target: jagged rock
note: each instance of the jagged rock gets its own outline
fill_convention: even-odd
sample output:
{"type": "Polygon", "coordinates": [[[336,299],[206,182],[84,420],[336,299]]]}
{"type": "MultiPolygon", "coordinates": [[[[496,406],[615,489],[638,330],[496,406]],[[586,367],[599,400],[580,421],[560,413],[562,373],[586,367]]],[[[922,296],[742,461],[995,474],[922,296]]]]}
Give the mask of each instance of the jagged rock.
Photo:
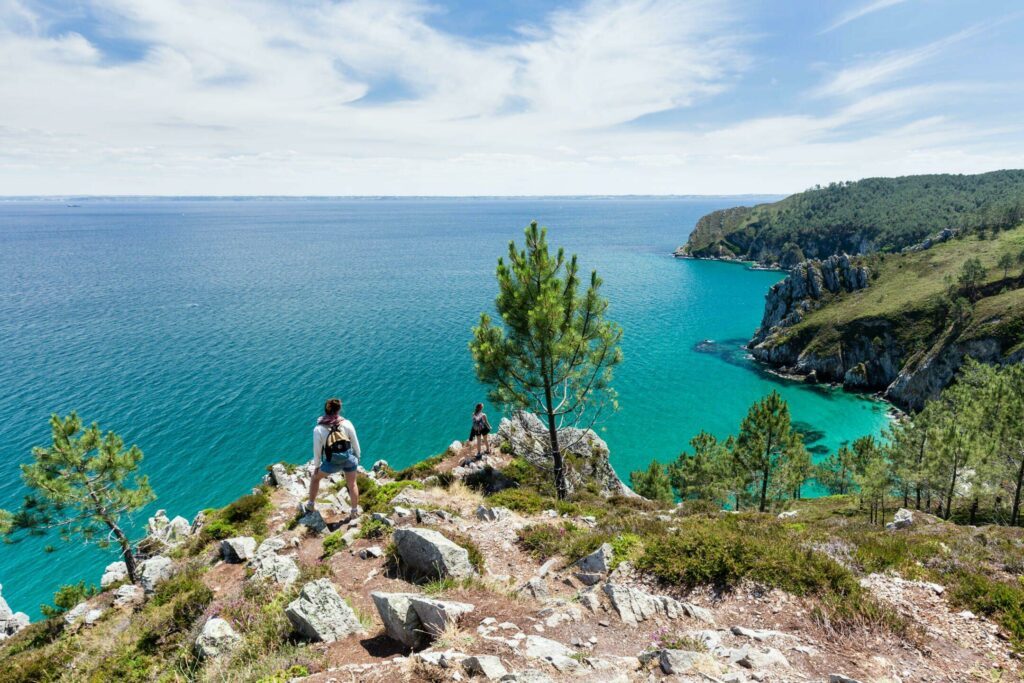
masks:
{"type": "Polygon", "coordinates": [[[272,537],[264,540],[257,548],[255,552],[254,559],[263,557],[274,554],[286,547],[286,543],[285,540],[279,537],[272,537]]]}
{"type": "Polygon", "coordinates": [[[499,680],[508,673],[498,657],[489,655],[469,656],[461,662],[468,675],[479,675],[488,680],[499,680]]]}
{"type": "Polygon", "coordinates": [[[165,556],[158,555],[144,561],[141,565],[141,570],[139,574],[139,581],[146,593],[153,593],[158,584],[170,578],[174,572],[174,566],[172,560],[165,556]]]}
{"type": "Polygon", "coordinates": [[[894,530],[908,528],[913,525],[913,511],[903,508],[901,508],[895,513],[893,522],[885,526],[893,531],[894,530]]]}
{"type": "Polygon", "coordinates": [[[730,630],[733,635],[744,637],[763,642],[775,637],[782,635],[779,631],[769,630],[752,629],[741,626],[732,626],[730,630]]]}
{"type": "Polygon", "coordinates": [[[797,516],[799,512],[798,510],[788,510],[790,511],[785,511],[778,514],[777,519],[789,519],[793,518],[797,516]]]}
{"type": "Polygon", "coordinates": [[[386,474],[392,469],[387,461],[383,459],[379,459],[372,465],[371,472],[377,476],[381,476],[386,474]]]}
{"type": "Polygon", "coordinates": [[[195,641],[195,648],[198,655],[202,658],[212,658],[224,654],[240,643],[242,639],[235,631],[228,622],[220,618],[211,618],[206,621],[200,634],[195,641]]]}
{"type": "Polygon", "coordinates": [[[461,617],[475,609],[472,604],[450,601],[444,601],[418,596],[409,599],[425,631],[434,637],[445,631],[446,627],[451,624],[457,624],[461,617]]]}
{"type": "Polygon", "coordinates": [[[63,619],[66,624],[70,626],[75,624],[84,618],[90,608],[86,602],[81,602],[63,614],[63,619]]]}
{"type": "Polygon", "coordinates": [[[187,540],[191,533],[192,527],[186,519],[177,515],[173,520],[169,520],[165,510],[160,509],[147,522],[147,541],[154,543],[159,547],[173,548],[187,540]]]}
{"type": "Polygon", "coordinates": [[[518,591],[536,599],[542,599],[548,597],[548,589],[546,583],[543,578],[539,576],[535,576],[526,582],[518,591]]]}
{"type": "Polygon", "coordinates": [[[93,608],[86,613],[82,623],[90,626],[96,623],[102,616],[106,610],[102,608],[93,608]]]}
{"type": "Polygon", "coordinates": [[[288,492],[292,497],[300,499],[304,498],[307,494],[307,490],[305,486],[299,482],[297,477],[289,473],[283,464],[278,463],[271,466],[271,477],[274,485],[288,492]]]}
{"type": "Polygon", "coordinates": [[[460,452],[462,449],[463,445],[459,440],[454,440],[448,447],[446,452],[449,454],[454,454],[460,452]]]}
{"type": "Polygon", "coordinates": [[[370,546],[359,551],[359,558],[364,559],[379,558],[383,556],[383,550],[378,546],[370,546]]]}
{"type": "Polygon", "coordinates": [[[328,578],[310,582],[303,586],[298,598],[289,604],[285,609],[286,615],[300,634],[313,641],[332,642],[363,630],[353,610],[340,597],[328,578]]]}
{"type": "Polygon", "coordinates": [[[29,617],[25,614],[21,612],[14,613],[6,601],[2,596],[2,585],[0,585],[0,641],[12,636],[19,631],[29,625],[29,617]]]}
{"type": "Polygon", "coordinates": [[[374,512],[371,516],[372,520],[379,522],[389,527],[393,527],[396,526],[395,522],[386,515],[382,513],[378,512],[374,512]]]}
{"type": "MultiPolygon", "coordinates": [[[[573,428],[558,429],[560,447],[567,456],[565,476],[566,484],[570,494],[586,483],[594,482],[604,494],[636,497],[635,493],[621,481],[610,464],[607,444],[592,430],[584,430],[573,428]]],[[[551,450],[548,429],[535,414],[517,410],[511,417],[502,419],[497,432],[499,441],[508,442],[513,455],[524,458],[528,462],[547,471],[551,468],[551,450]]]]}
{"type": "Polygon", "coordinates": [[[127,584],[121,586],[115,591],[113,605],[119,607],[140,602],[144,599],[144,592],[141,587],[133,584],[127,584]]]}
{"type": "Polygon", "coordinates": [[[659,659],[659,663],[663,672],[667,674],[682,674],[693,670],[695,663],[701,659],[701,654],[696,652],[684,650],[672,649],[661,650],[659,659]]]}
{"type": "Polygon", "coordinates": [[[556,641],[536,635],[528,635],[525,640],[525,656],[529,658],[550,660],[556,657],[563,657],[570,658],[574,655],[574,651],[560,642],[556,641]]]}
{"type": "Polygon", "coordinates": [[[438,532],[430,529],[412,528],[405,528],[394,531],[393,538],[401,564],[416,575],[426,578],[465,578],[473,575],[474,571],[470,563],[468,550],[454,543],[438,532]]]}
{"type": "Polygon", "coordinates": [[[388,636],[393,639],[411,648],[417,648],[426,642],[426,635],[421,621],[412,604],[412,599],[418,595],[407,593],[394,593],[372,592],[371,597],[385,627],[388,636]]]}
{"type": "Polygon", "coordinates": [[[579,591],[578,596],[580,604],[592,612],[596,613],[600,609],[601,604],[595,588],[587,588],[589,589],[579,591]]]}
{"type": "Polygon", "coordinates": [[[587,573],[606,574],[610,571],[614,553],[611,544],[605,543],[592,553],[577,561],[576,566],[583,572],[587,573]]]}
{"type": "Polygon", "coordinates": [[[118,561],[107,565],[101,578],[100,583],[101,588],[105,589],[112,585],[128,578],[127,566],[124,561],[118,561]]]}
{"type": "Polygon", "coordinates": [[[225,562],[232,563],[241,563],[255,556],[256,548],[256,542],[254,538],[250,537],[236,537],[227,539],[221,541],[220,548],[221,555],[225,562]]]}
{"type": "Polygon", "coordinates": [[[709,610],[688,603],[684,603],[667,596],[655,596],[636,588],[609,582],[603,585],[603,590],[621,619],[628,624],[636,624],[658,615],[671,619],[676,619],[684,615],[713,624],[714,620],[709,610]]]}
{"type": "Polygon", "coordinates": [[[730,656],[731,660],[742,667],[755,670],[759,670],[774,667],[790,668],[789,662],[781,652],[774,648],[768,648],[764,651],[747,646],[733,650],[730,656]]]}
{"type": "Polygon", "coordinates": [[[298,577],[300,573],[299,567],[291,557],[277,555],[270,552],[261,555],[257,555],[252,564],[256,569],[252,577],[252,581],[270,581],[287,586],[294,582],[298,577]]]}
{"type": "Polygon", "coordinates": [[[504,683],[553,683],[553,679],[543,672],[532,669],[528,669],[520,672],[509,673],[501,677],[500,681],[504,683]]]}
{"type": "Polygon", "coordinates": [[[829,675],[829,683],[861,683],[859,680],[840,674],[833,673],[829,675]]]}
{"type": "Polygon", "coordinates": [[[303,514],[298,520],[298,524],[306,527],[315,533],[321,533],[327,529],[327,525],[320,512],[314,509],[303,514]]]}
{"type": "Polygon", "coordinates": [[[487,521],[491,522],[498,521],[508,518],[511,514],[511,511],[503,507],[493,507],[493,508],[480,505],[475,512],[477,518],[482,521],[487,521]]]}

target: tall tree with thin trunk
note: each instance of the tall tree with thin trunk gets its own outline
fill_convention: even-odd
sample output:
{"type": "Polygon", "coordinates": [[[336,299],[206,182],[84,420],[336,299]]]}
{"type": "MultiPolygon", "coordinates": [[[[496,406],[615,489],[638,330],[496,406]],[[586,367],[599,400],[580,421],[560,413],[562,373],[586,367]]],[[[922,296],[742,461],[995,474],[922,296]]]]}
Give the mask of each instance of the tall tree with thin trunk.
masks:
{"type": "Polygon", "coordinates": [[[55,529],[66,542],[76,538],[106,547],[112,543],[118,544],[131,582],[137,580],[137,565],[132,546],[122,526],[122,518],[156,498],[147,478],[136,473],[144,454],[135,445],[125,450],[123,440],[113,432],[102,433],[96,423],[84,429],[76,413],[63,418],[51,416],[52,446],[33,448],[34,462],[21,466],[24,483],[34,492],[27,495],[20,511],[0,515],[0,523],[6,536],[15,537],[20,532],[36,534],[55,529]]]}
{"type": "Polygon", "coordinates": [[[546,229],[533,222],[525,231],[525,248],[520,250],[510,241],[507,259],[499,258],[496,274],[499,290],[495,307],[503,325],[499,325],[484,312],[469,344],[478,378],[491,387],[491,401],[540,414],[547,424],[556,491],[561,499],[567,494],[563,456],[558,432],[561,427],[578,426],[587,419],[592,423],[606,407],[616,408],[615,394],[610,385],[613,369],[621,360],[621,327],[604,318],[609,304],[600,294],[601,280],[593,270],[585,290],[581,292],[576,255],[568,259],[560,248],[554,256],[549,251],[546,229]]]}
{"type": "Polygon", "coordinates": [[[802,436],[792,428],[788,406],[778,393],[774,392],[752,405],[742,422],[733,455],[744,470],[749,472],[758,490],[759,511],[766,512],[769,491],[773,483],[773,477],[778,476],[789,460],[799,457],[804,448],[802,436]]]}

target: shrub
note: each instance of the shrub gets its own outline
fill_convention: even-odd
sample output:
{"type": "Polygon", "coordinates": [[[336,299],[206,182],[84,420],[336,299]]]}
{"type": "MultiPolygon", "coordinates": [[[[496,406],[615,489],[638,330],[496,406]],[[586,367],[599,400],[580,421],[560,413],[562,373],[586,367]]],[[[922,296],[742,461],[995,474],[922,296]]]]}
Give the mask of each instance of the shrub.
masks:
{"type": "Polygon", "coordinates": [[[241,524],[252,520],[262,514],[271,504],[270,498],[265,491],[261,490],[259,492],[243,496],[221,509],[218,514],[220,518],[234,524],[241,524]]]}
{"type": "Polygon", "coordinates": [[[71,609],[83,601],[95,595],[99,592],[96,587],[87,585],[83,580],[78,583],[63,585],[55,592],[52,605],[40,605],[41,613],[48,618],[59,615],[71,609]]]}
{"type": "Polygon", "coordinates": [[[394,478],[398,480],[407,480],[422,479],[433,474],[437,474],[436,470],[436,466],[444,460],[446,454],[442,453],[425,459],[398,472],[394,478]]]}
{"type": "Polygon", "coordinates": [[[205,537],[206,542],[213,540],[221,540],[234,537],[240,535],[238,528],[233,524],[227,521],[220,519],[214,519],[203,525],[201,535],[205,537]]]}
{"type": "Polygon", "coordinates": [[[294,665],[285,670],[280,670],[269,676],[263,677],[257,680],[257,683],[288,683],[291,679],[305,677],[310,675],[310,671],[307,666],[299,665],[294,665]]]}
{"type": "Polygon", "coordinates": [[[342,531],[336,531],[324,537],[322,543],[322,558],[327,559],[346,547],[346,543],[344,539],[342,531]]]}
{"type": "Polygon", "coordinates": [[[953,602],[967,607],[973,611],[993,619],[1006,629],[1012,644],[1018,652],[1024,651],[1024,584],[1013,585],[973,573],[959,572],[950,597],[953,602]]]}
{"type": "Polygon", "coordinates": [[[488,497],[488,503],[492,506],[500,506],[528,514],[536,514],[545,509],[554,508],[554,501],[528,488],[512,488],[503,490],[488,497]]]}
{"type": "Polygon", "coordinates": [[[610,542],[613,552],[612,569],[616,568],[622,561],[634,561],[639,557],[643,550],[643,541],[638,535],[630,533],[625,533],[615,536],[610,542]]]}
{"type": "Polygon", "coordinates": [[[366,518],[361,526],[359,533],[359,538],[366,539],[375,539],[387,537],[392,533],[392,527],[386,522],[371,518],[366,518]]]}
{"type": "Polygon", "coordinates": [[[419,482],[410,480],[390,482],[382,485],[378,485],[368,477],[361,477],[359,481],[360,491],[360,502],[366,512],[389,512],[391,501],[403,490],[407,488],[422,489],[423,485],[419,482]]]}
{"type": "Polygon", "coordinates": [[[543,560],[559,555],[566,557],[569,562],[575,561],[594,551],[603,543],[611,540],[610,535],[606,532],[578,527],[571,522],[566,521],[559,525],[547,524],[538,524],[525,527],[519,533],[519,543],[528,552],[539,560],[543,560]]]}

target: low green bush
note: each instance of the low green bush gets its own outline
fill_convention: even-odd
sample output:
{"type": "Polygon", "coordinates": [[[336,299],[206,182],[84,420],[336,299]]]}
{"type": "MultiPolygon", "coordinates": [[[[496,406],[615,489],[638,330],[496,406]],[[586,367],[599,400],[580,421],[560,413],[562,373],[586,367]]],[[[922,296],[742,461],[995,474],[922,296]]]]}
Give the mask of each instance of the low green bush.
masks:
{"type": "Polygon", "coordinates": [[[439,464],[445,459],[445,453],[432,456],[406,468],[397,472],[394,478],[397,480],[409,480],[422,479],[431,475],[437,474],[436,467],[439,464]]]}
{"type": "Polygon", "coordinates": [[[1016,585],[969,572],[959,572],[954,578],[950,598],[952,602],[992,619],[1001,625],[1006,631],[1014,648],[1019,652],[1024,652],[1024,582],[1018,577],[1016,585]]]}
{"type": "Polygon", "coordinates": [[[494,507],[504,507],[528,514],[536,514],[546,509],[554,508],[554,501],[528,488],[509,488],[488,496],[488,504],[494,507]]]}
{"type": "Polygon", "coordinates": [[[423,485],[417,481],[408,480],[389,482],[380,486],[367,477],[359,479],[360,493],[360,504],[366,512],[389,512],[391,501],[403,490],[408,488],[417,489],[422,489],[423,485]]]}
{"type": "Polygon", "coordinates": [[[336,531],[324,536],[322,543],[322,558],[327,559],[346,547],[346,543],[344,539],[342,531],[336,531]]]}
{"type": "Polygon", "coordinates": [[[269,676],[263,677],[257,680],[257,683],[287,683],[292,679],[305,677],[310,675],[310,671],[307,666],[299,665],[294,665],[285,670],[278,671],[269,676]]]}
{"type": "Polygon", "coordinates": [[[571,522],[566,521],[559,524],[536,524],[525,527],[518,533],[520,546],[540,561],[556,556],[563,556],[570,562],[574,562],[597,549],[602,544],[612,540],[612,536],[607,532],[600,530],[580,527],[571,522]]]}
{"type": "Polygon", "coordinates": [[[392,532],[392,527],[386,522],[371,518],[366,518],[361,526],[359,533],[359,538],[366,539],[377,539],[389,536],[392,532]]]}
{"type": "Polygon", "coordinates": [[[99,590],[94,586],[88,585],[83,580],[75,584],[62,585],[54,594],[53,605],[41,605],[40,609],[43,615],[49,618],[62,614],[71,609],[83,601],[97,594],[99,590]]]}

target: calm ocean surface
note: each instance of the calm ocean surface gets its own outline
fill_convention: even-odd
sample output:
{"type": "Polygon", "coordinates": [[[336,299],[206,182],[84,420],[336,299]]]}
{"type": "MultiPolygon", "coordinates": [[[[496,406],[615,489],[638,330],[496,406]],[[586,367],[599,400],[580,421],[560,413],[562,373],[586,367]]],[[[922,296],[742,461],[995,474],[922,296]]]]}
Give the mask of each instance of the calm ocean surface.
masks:
{"type": "MultiPolygon", "coordinates": [[[[55,201],[0,201],[0,501],[0,506],[15,507],[23,494],[17,464],[28,461],[32,445],[48,443],[48,415],[75,410],[144,449],[143,467],[160,499],[134,521],[139,527],[157,507],[190,518],[200,509],[227,504],[258,482],[268,462],[304,462],[310,455],[310,430],[326,396],[339,394],[358,429],[366,465],[382,457],[398,468],[444,449],[451,440],[466,438],[472,406],[486,393],[475,380],[466,342],[481,310],[490,310],[496,290],[493,274],[496,261],[532,218],[549,227],[552,242],[578,254],[584,270],[599,269],[613,317],[624,327],[624,361],[615,376],[622,409],[602,423],[615,467],[624,478],[653,459],[672,460],[701,428],[723,436],[735,431],[749,404],[774,388],[782,392],[818,455],[885,425],[885,405],[837,391],[806,387],[772,377],[747,360],[740,347],[760,321],[764,292],[781,274],[749,271],[732,264],[675,260],[669,255],[703,214],[742,199],[636,199],[77,200],[77,209],[55,201]],[[694,346],[708,338],[716,342],[700,352],[694,346]]],[[[0,547],[0,582],[10,607],[37,616],[58,585],[84,579],[94,584],[115,552],[64,544],[55,537],[0,547]],[[59,548],[52,554],[41,552],[47,542],[59,548]]]]}

